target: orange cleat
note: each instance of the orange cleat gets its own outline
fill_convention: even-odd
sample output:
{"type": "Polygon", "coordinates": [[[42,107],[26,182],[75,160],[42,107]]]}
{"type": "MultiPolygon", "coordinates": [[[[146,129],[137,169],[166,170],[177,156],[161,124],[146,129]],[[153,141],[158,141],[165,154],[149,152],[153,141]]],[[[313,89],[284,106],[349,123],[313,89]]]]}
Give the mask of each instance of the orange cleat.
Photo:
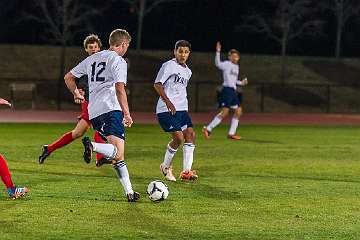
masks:
{"type": "Polygon", "coordinates": [[[208,130],[206,126],[204,126],[202,130],[203,136],[206,138],[204,139],[209,139],[210,137],[211,131],[208,130]]]}
{"type": "Polygon", "coordinates": [[[194,181],[198,179],[198,175],[197,175],[195,170],[191,170],[189,171],[182,171],[180,174],[180,179],[183,180],[187,180],[194,181]]]}
{"type": "Polygon", "coordinates": [[[228,138],[234,140],[240,140],[241,138],[241,136],[237,135],[228,135],[228,138]]]}

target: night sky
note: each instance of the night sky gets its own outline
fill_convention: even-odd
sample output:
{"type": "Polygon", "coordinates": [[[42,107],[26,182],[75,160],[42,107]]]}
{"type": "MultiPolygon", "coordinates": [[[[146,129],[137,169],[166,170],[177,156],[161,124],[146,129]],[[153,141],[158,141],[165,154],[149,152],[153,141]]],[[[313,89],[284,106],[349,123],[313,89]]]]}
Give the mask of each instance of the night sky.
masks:
{"type": "MultiPolygon", "coordinates": [[[[238,48],[242,53],[265,54],[276,54],[280,53],[280,47],[277,43],[270,40],[264,35],[237,31],[236,27],[242,23],[242,17],[254,12],[271,16],[275,10],[268,4],[264,4],[264,0],[189,0],[180,2],[164,3],[155,9],[145,17],[144,22],[142,45],[144,49],[158,49],[167,50],[173,47],[173,43],[179,39],[186,39],[191,41],[194,51],[213,51],[216,40],[221,40],[225,49],[238,48]]],[[[21,20],[25,11],[37,11],[33,7],[32,1],[8,0],[1,0],[3,8],[0,12],[0,43],[33,44],[49,44],[43,33],[44,26],[33,21],[21,20]]],[[[88,0],[89,6],[99,9],[104,9],[101,15],[89,19],[88,23],[92,28],[106,43],[109,33],[115,28],[126,28],[133,37],[134,41],[132,47],[135,47],[137,23],[137,15],[131,12],[132,6],[123,1],[106,1],[88,0]]],[[[325,21],[322,35],[316,38],[304,37],[291,42],[288,50],[291,55],[306,55],[333,56],[335,41],[335,28],[336,24],[334,16],[330,12],[323,11],[318,13],[318,17],[325,21]]],[[[360,55],[360,19],[353,16],[345,27],[342,55],[356,57],[360,55]]],[[[83,39],[86,35],[86,31],[76,35],[70,45],[81,45],[83,39]]]]}

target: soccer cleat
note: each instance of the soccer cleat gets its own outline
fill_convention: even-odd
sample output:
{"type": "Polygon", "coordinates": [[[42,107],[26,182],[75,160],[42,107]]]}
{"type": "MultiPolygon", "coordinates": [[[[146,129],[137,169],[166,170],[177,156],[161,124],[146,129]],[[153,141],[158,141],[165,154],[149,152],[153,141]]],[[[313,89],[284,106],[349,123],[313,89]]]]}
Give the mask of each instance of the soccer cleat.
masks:
{"type": "Polygon", "coordinates": [[[198,175],[197,175],[195,170],[190,170],[188,171],[182,171],[180,174],[180,179],[183,180],[189,180],[194,181],[198,179],[198,175]]]}
{"type": "Polygon", "coordinates": [[[210,137],[211,131],[208,130],[206,126],[204,126],[202,130],[203,136],[206,138],[204,139],[209,139],[210,137]]]}
{"type": "Polygon", "coordinates": [[[167,168],[167,167],[164,166],[166,165],[160,164],[160,169],[162,173],[168,181],[174,181],[175,183],[176,179],[173,174],[172,172],[172,168],[171,166],[167,168]]]}
{"type": "Polygon", "coordinates": [[[8,194],[11,199],[15,200],[24,196],[29,192],[29,189],[25,187],[17,187],[13,188],[9,188],[8,190],[8,194]]]}
{"type": "Polygon", "coordinates": [[[103,158],[96,160],[96,167],[99,167],[105,164],[112,164],[112,160],[108,159],[103,157],[103,158]]]}
{"type": "Polygon", "coordinates": [[[83,158],[86,163],[89,164],[91,160],[92,156],[92,146],[91,141],[88,137],[84,137],[82,140],[82,141],[84,148],[83,158]]]}
{"type": "Polygon", "coordinates": [[[50,154],[50,153],[48,149],[48,145],[44,145],[42,151],[42,152],[38,159],[39,163],[39,164],[43,164],[45,160],[50,154]]]}
{"type": "Polygon", "coordinates": [[[228,135],[228,138],[234,140],[240,140],[241,138],[241,136],[237,135],[228,135]]]}
{"type": "Polygon", "coordinates": [[[134,191],[131,195],[131,193],[128,193],[127,196],[128,202],[135,202],[139,200],[140,198],[140,193],[134,191]]]}

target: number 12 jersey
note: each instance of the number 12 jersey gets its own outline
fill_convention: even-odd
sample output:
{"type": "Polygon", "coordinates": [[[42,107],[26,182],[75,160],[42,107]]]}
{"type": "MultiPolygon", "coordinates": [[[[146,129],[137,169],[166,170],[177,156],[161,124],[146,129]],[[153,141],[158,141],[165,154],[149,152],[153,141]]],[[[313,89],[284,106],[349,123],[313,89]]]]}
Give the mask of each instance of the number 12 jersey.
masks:
{"type": "Polygon", "coordinates": [[[77,79],[84,75],[88,75],[89,95],[89,103],[88,108],[90,120],[102,114],[116,110],[122,111],[116,95],[115,83],[124,83],[126,86],[127,80],[127,64],[125,60],[114,51],[107,50],[103,50],[88,57],[70,71],[77,79]]]}

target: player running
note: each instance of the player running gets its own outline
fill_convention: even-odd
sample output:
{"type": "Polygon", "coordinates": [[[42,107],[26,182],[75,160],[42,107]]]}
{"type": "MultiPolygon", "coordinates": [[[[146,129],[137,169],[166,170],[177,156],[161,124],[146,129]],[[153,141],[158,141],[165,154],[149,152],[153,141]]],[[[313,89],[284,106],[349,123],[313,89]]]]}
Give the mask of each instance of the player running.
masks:
{"type": "Polygon", "coordinates": [[[183,170],[180,174],[180,180],[195,180],[199,177],[193,169],[192,171],[193,155],[195,147],[195,133],[193,129],[193,125],[190,117],[188,113],[187,86],[192,73],[186,64],[191,50],[191,45],[188,41],[182,40],[176,41],[174,52],[175,58],[168,61],[163,64],[160,69],[155,80],[154,87],[156,91],[160,96],[156,107],[156,112],[158,119],[160,125],[164,131],[170,133],[172,140],[168,143],[163,162],[160,166],[160,170],[167,180],[172,181],[176,181],[172,171],[172,160],[180,145],[183,144],[183,170]]]}
{"type": "Polygon", "coordinates": [[[242,87],[248,84],[247,78],[242,79],[244,80],[239,80],[239,66],[240,54],[237,50],[233,49],[229,51],[228,56],[229,60],[225,61],[221,61],[220,58],[221,46],[220,42],[217,42],[216,47],[215,65],[222,71],[223,75],[223,87],[220,94],[218,99],[220,111],[209,124],[203,128],[202,132],[205,138],[208,139],[213,129],[220,124],[223,119],[230,113],[230,109],[234,109],[234,113],[231,122],[230,128],[228,134],[228,138],[234,140],[239,140],[242,138],[238,135],[236,135],[236,131],[238,126],[239,120],[242,114],[242,109],[241,105],[242,99],[242,87]]]}
{"type": "MultiPolygon", "coordinates": [[[[12,180],[11,174],[8,168],[8,166],[6,162],[4,157],[0,154],[0,176],[5,186],[6,186],[9,197],[14,200],[24,196],[29,192],[29,188],[23,187],[15,186],[12,180]]],[[[0,104],[2,105],[6,105],[10,107],[11,107],[11,105],[7,100],[0,98],[0,104]]]]}
{"type": "Polygon", "coordinates": [[[90,56],[80,63],[63,77],[67,86],[74,96],[75,100],[84,102],[84,98],[80,93],[75,83],[75,79],[88,74],[89,92],[89,105],[88,107],[90,120],[95,130],[106,137],[109,143],[99,143],[91,142],[88,137],[83,137],[83,144],[85,149],[84,156],[84,160],[89,161],[91,160],[92,151],[102,154],[109,159],[112,159],[113,166],[125,191],[127,198],[129,202],[135,202],[140,198],[140,194],[133,191],[127,167],[124,158],[125,131],[124,127],[131,127],[133,121],[130,115],[125,88],[127,81],[127,63],[122,57],[126,52],[130,44],[131,38],[128,32],[122,29],[116,29],[109,35],[109,50],[104,50],[90,56]]]}
{"type": "MultiPolygon", "coordinates": [[[[88,108],[88,80],[86,75],[77,80],[80,93],[85,96],[86,100],[81,103],[77,102],[81,104],[82,111],[80,116],[78,118],[79,120],[76,126],[73,130],[66,133],[61,137],[57,140],[49,145],[44,145],[40,156],[38,160],[39,164],[43,164],[46,158],[53,152],[58,149],[59,149],[72,142],[76,139],[82,137],[87,131],[91,127],[91,123],[89,119],[88,108]]],[[[100,51],[102,45],[100,40],[97,35],[91,34],[85,38],[83,46],[85,50],[89,56],[100,51]]],[[[105,163],[112,163],[100,154],[96,154],[96,166],[100,166],[105,163]]],[[[94,136],[95,142],[103,143],[104,141],[100,136],[96,130],[94,136]]]]}

